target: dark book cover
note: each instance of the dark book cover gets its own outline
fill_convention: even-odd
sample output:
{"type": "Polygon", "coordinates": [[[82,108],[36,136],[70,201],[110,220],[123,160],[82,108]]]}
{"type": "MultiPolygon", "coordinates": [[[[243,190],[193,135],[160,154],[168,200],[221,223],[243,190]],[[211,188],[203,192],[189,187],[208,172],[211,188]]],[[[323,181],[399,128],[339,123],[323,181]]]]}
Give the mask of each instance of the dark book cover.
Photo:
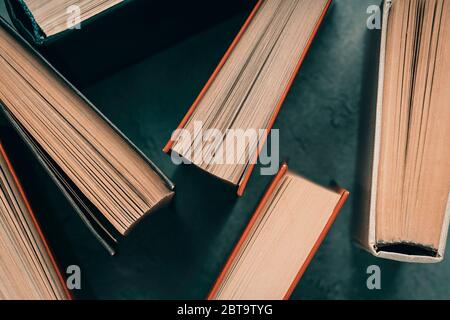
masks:
{"type": "Polygon", "coordinates": [[[80,29],[69,29],[47,38],[36,22],[32,14],[23,1],[11,0],[5,0],[11,20],[22,35],[28,40],[65,76],[78,87],[85,87],[119,69],[164,49],[183,39],[244,10],[252,10],[255,0],[246,1],[232,0],[220,2],[220,6],[214,1],[203,0],[183,1],[126,0],[81,23],[80,29]]]}

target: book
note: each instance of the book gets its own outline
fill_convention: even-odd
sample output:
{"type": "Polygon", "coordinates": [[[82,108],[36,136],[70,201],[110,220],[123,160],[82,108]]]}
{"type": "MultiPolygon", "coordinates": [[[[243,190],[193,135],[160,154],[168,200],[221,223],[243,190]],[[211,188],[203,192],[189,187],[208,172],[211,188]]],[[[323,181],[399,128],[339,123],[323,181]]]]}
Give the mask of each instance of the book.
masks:
{"type": "Polygon", "coordinates": [[[215,2],[207,0],[175,1],[129,0],[66,0],[62,1],[46,0],[5,0],[9,15],[17,30],[39,50],[41,54],[67,78],[79,88],[87,87],[122,68],[139,61],[166,48],[235,14],[250,11],[256,0],[231,0],[221,3],[219,10],[215,2]]]}
{"type": "Polygon", "coordinates": [[[0,196],[1,200],[0,211],[0,277],[1,281],[0,292],[0,300],[63,300],[72,298],[52,253],[34,214],[8,157],[0,142],[0,196]]]}
{"type": "Polygon", "coordinates": [[[250,221],[227,261],[221,273],[208,296],[212,300],[271,300],[288,299],[293,291],[349,195],[347,191],[339,188],[329,189],[318,185],[288,170],[287,164],[283,164],[256,209],[250,221]]]}
{"type": "Polygon", "coordinates": [[[365,204],[356,237],[358,243],[376,256],[400,261],[429,263],[442,261],[444,254],[450,214],[450,155],[448,147],[450,139],[450,110],[447,103],[450,98],[450,42],[450,1],[442,0],[423,1],[419,0],[404,1],[399,0],[384,2],[379,70],[377,104],[373,109],[370,147],[368,172],[365,190],[365,204]]]}
{"type": "Polygon", "coordinates": [[[211,174],[237,187],[239,196],[243,193],[259,153],[264,144],[281,106],[330,5],[330,0],[300,0],[288,1],[274,0],[272,1],[259,1],[201,92],[164,148],[165,153],[173,152],[211,174]],[[223,136],[211,142],[212,135],[205,134],[198,144],[184,138],[196,136],[198,131],[206,132],[217,129],[223,136]],[[254,133],[258,136],[243,141],[238,148],[232,134],[239,131],[254,133]],[[233,161],[223,161],[233,152],[233,161]]]}
{"type": "Polygon", "coordinates": [[[53,36],[75,27],[77,23],[80,24],[96,15],[102,13],[110,8],[123,2],[123,0],[61,0],[57,1],[41,0],[23,0],[18,2],[23,8],[29,17],[37,41],[53,36]]]}
{"type": "Polygon", "coordinates": [[[113,253],[112,246],[107,244],[116,242],[114,232],[125,236],[135,224],[145,216],[170,200],[173,195],[174,185],[161,171],[84,97],[4,21],[0,19],[0,106],[6,117],[28,145],[75,208],[87,225],[108,249],[113,253]]]}

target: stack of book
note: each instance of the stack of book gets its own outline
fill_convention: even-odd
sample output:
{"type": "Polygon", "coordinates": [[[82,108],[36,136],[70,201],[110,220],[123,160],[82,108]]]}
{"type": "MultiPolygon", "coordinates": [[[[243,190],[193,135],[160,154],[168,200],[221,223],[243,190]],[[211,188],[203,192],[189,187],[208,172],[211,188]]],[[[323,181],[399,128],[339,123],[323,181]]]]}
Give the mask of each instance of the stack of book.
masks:
{"type": "MultiPolygon", "coordinates": [[[[84,24],[82,35],[92,30],[90,37],[98,37],[96,22],[113,20],[120,16],[132,20],[142,1],[102,0],[55,1],[47,0],[6,1],[16,29],[0,19],[0,105],[5,117],[20,136],[99,242],[113,255],[119,238],[126,235],[145,216],[170,202],[175,192],[171,180],[46,59],[54,59],[47,47],[52,43],[84,38],[67,21],[67,8],[74,5],[80,11],[74,22],[84,24]]],[[[377,103],[368,135],[370,141],[367,160],[365,206],[360,218],[356,241],[376,256],[410,262],[436,262],[443,259],[450,214],[449,194],[450,178],[450,156],[448,152],[450,111],[446,103],[450,97],[450,16],[450,0],[398,0],[384,2],[377,103]]],[[[331,0],[259,0],[234,40],[165,147],[164,152],[180,157],[221,180],[234,186],[239,196],[243,195],[258,157],[294,80],[331,4],[331,0]],[[229,149],[229,137],[234,130],[263,132],[255,140],[250,139],[238,148],[231,164],[218,161],[229,149]],[[195,137],[198,123],[203,131],[217,130],[224,133],[219,139],[205,139],[193,144],[182,132],[195,137]],[[211,154],[209,160],[198,155],[211,154]]],[[[208,299],[288,299],[350,194],[335,184],[323,187],[293,172],[283,163],[262,198],[209,293],[208,299]]],[[[6,152],[0,144],[0,170],[2,206],[0,210],[0,299],[68,299],[72,297],[6,152]]],[[[246,6],[232,3],[215,18],[218,22],[223,14],[237,12],[246,6]]],[[[186,7],[206,6],[207,1],[194,1],[186,7]]],[[[69,66],[64,72],[76,79],[69,66]]],[[[195,31],[205,25],[200,22],[195,31]]]]}

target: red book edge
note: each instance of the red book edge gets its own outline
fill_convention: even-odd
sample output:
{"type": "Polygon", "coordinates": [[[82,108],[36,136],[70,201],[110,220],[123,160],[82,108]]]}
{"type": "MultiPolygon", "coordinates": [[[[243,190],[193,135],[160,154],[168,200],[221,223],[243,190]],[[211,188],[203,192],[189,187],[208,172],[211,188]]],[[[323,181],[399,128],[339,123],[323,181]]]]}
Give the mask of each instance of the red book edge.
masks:
{"type": "Polygon", "coordinates": [[[73,297],[71,293],[68,289],[65,281],[62,275],[59,267],[45,237],[34,213],[28,200],[21,184],[17,176],[9,158],[3,146],[0,141],[0,152],[4,159],[16,185],[24,203],[26,207],[29,212],[36,229],[42,241],[53,266],[55,270],[67,297],[68,300],[73,300],[73,297]]]}
{"type": "MultiPolygon", "coordinates": [[[[278,173],[272,181],[256,209],[253,215],[240,238],[226,262],[219,276],[215,282],[212,289],[208,295],[207,299],[210,300],[215,296],[225,276],[232,264],[241,247],[249,234],[251,229],[261,213],[267,202],[277,185],[288,169],[287,163],[283,163],[278,173]]],[[[341,188],[337,188],[336,191],[341,194],[341,196],[333,212],[306,259],[284,296],[282,300],[287,300],[291,295],[319,247],[326,235],[349,195],[349,192],[341,188]]]]}
{"type": "MultiPolygon", "coordinates": [[[[325,7],[323,12],[318,21],[308,41],[304,51],[301,56],[292,76],[289,81],[283,94],[275,109],[274,113],[270,119],[269,124],[262,137],[261,142],[253,160],[241,179],[237,191],[237,195],[242,197],[255,165],[255,160],[259,155],[270,131],[272,128],[281,108],[305,58],[311,46],[312,42],[320,27],[331,4],[332,0],[329,0],[325,7]]],[[[177,129],[183,128],[206,93],[208,89],[217,76],[223,66],[245,31],[253,18],[262,4],[263,0],[259,0],[235,38],[223,57],[194,102],[178,126],[177,129]]],[[[163,149],[163,152],[169,153],[173,145],[174,142],[171,137],[163,149]]]]}

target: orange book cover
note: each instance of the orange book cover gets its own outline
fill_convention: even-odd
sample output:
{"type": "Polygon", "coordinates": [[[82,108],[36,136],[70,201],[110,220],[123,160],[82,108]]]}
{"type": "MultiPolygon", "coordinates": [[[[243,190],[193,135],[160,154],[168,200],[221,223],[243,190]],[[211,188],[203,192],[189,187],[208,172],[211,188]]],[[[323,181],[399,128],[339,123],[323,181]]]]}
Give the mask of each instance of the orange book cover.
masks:
{"type": "MultiPolygon", "coordinates": [[[[208,295],[207,299],[210,300],[215,296],[222,282],[240,249],[258,218],[277,185],[288,170],[287,164],[283,163],[279,171],[269,186],[257,207],[244,231],[226,262],[219,276],[215,282],[212,289],[208,295]]],[[[294,280],[286,292],[283,298],[284,300],[288,300],[301,278],[316,252],[317,251],[341,209],[345,203],[349,195],[348,191],[341,188],[337,188],[337,192],[341,195],[337,204],[330,217],[311,250],[302,266],[300,268],[294,280]]]]}
{"type": "MultiPolygon", "coordinates": [[[[255,15],[261,6],[264,0],[259,0],[238,33],[216,68],[183,118],[177,128],[178,129],[183,128],[204,96],[232,52],[255,15]]],[[[262,138],[260,145],[254,157],[258,157],[270,131],[272,128],[280,110],[294,81],[314,39],[320,27],[331,4],[332,0],[329,0],[324,9],[309,39],[305,49],[300,58],[284,92],[280,100],[276,105],[274,113],[271,118],[265,134],[262,138]]],[[[237,192],[238,196],[242,196],[244,192],[254,167],[255,161],[251,161],[249,167],[239,183],[237,192]]],[[[162,152],[169,153],[174,143],[171,137],[164,147],[162,152]]]]}
{"type": "Polygon", "coordinates": [[[12,176],[21,196],[24,203],[31,216],[34,225],[44,245],[46,251],[50,259],[52,264],[55,269],[63,288],[64,288],[67,299],[73,300],[73,296],[66,286],[66,283],[63,277],[58,264],[50,247],[46,239],[34,213],[22,186],[18,178],[10,160],[1,142],[0,143],[0,152],[4,159],[12,176]]]}

